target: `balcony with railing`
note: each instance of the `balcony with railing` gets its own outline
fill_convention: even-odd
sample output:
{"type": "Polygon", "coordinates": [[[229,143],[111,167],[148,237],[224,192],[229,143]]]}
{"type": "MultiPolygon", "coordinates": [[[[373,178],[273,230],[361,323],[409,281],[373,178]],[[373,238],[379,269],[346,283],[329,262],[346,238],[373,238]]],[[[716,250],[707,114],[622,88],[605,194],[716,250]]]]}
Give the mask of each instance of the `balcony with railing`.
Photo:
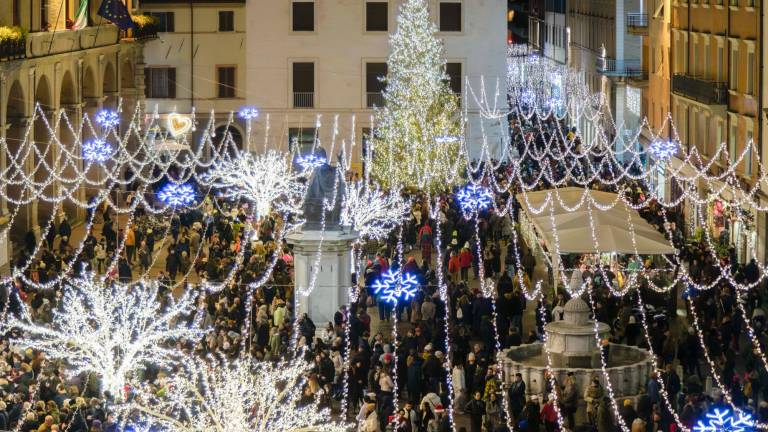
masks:
{"type": "Polygon", "coordinates": [[[383,107],[385,103],[383,93],[381,92],[366,92],[366,106],[369,108],[379,107],[383,107]]]}
{"type": "Polygon", "coordinates": [[[648,29],[649,25],[648,20],[648,14],[644,13],[627,13],[626,18],[626,25],[628,33],[632,34],[641,35],[648,35],[648,29]]]}
{"type": "Polygon", "coordinates": [[[706,80],[692,76],[681,74],[675,74],[672,78],[672,92],[707,105],[728,105],[728,92],[727,83],[706,80]]]}
{"type": "Polygon", "coordinates": [[[115,25],[103,25],[101,26],[91,26],[76,30],[58,30],[50,31],[32,32],[27,35],[26,54],[27,58],[47,57],[52,55],[68,53],[103,47],[113,45],[116,43],[119,30],[115,25]]]}
{"type": "Polygon", "coordinates": [[[293,92],[293,108],[314,108],[314,92],[293,92]]]}
{"type": "Polygon", "coordinates": [[[642,77],[644,73],[641,60],[633,59],[625,59],[621,60],[605,57],[598,57],[596,60],[596,69],[598,73],[608,76],[617,77],[634,77],[632,78],[642,77]]]}

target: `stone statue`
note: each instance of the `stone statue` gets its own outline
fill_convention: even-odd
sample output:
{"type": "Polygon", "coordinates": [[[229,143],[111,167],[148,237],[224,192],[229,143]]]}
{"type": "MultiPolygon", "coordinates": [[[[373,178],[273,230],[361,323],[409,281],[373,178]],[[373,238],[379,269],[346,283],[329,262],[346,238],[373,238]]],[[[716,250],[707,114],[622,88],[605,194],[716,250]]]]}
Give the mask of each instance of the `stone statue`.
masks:
{"type": "Polygon", "coordinates": [[[307,194],[304,205],[304,213],[306,220],[303,230],[323,230],[323,216],[325,223],[325,231],[337,231],[342,229],[340,221],[342,200],[345,194],[345,186],[344,179],[335,166],[330,165],[327,161],[326,151],[322,148],[318,148],[315,153],[318,159],[325,160],[324,164],[315,168],[309,180],[307,194]],[[332,209],[327,208],[333,204],[332,209]]]}

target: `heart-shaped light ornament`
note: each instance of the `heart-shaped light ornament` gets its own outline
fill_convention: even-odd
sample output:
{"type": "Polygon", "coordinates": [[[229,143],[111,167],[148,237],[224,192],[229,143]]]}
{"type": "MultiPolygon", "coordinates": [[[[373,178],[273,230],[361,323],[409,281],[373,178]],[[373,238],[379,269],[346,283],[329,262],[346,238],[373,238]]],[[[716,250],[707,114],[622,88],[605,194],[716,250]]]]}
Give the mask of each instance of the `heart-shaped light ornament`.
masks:
{"type": "Polygon", "coordinates": [[[188,116],[181,115],[177,113],[172,113],[167,116],[167,129],[170,134],[175,138],[184,135],[190,131],[192,127],[192,119],[188,116]]]}

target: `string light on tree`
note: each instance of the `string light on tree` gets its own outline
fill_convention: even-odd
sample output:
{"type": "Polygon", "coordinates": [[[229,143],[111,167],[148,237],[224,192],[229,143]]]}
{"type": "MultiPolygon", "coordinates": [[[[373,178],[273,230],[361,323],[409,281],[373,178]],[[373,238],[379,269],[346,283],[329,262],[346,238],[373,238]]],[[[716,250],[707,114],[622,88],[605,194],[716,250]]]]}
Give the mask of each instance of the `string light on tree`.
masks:
{"type": "Polygon", "coordinates": [[[344,226],[350,226],[359,233],[361,238],[381,240],[387,237],[390,232],[405,221],[410,211],[410,201],[406,199],[396,191],[385,193],[377,187],[367,185],[362,182],[356,182],[347,184],[340,220],[344,226]]]}
{"type": "Polygon", "coordinates": [[[330,420],[331,414],[329,408],[321,408],[317,398],[307,404],[302,398],[307,375],[312,367],[300,355],[290,361],[270,362],[255,362],[248,358],[238,358],[231,362],[224,359],[216,361],[206,361],[196,358],[185,363],[184,371],[173,374],[167,383],[167,397],[159,397],[150,392],[142,392],[142,397],[127,410],[131,422],[146,426],[155,426],[163,430],[178,432],[228,432],[240,430],[259,432],[281,432],[307,428],[314,430],[332,432],[342,432],[347,430],[348,425],[330,420]]]}
{"type": "Polygon", "coordinates": [[[294,213],[300,213],[300,205],[303,199],[306,187],[300,180],[304,174],[293,173],[287,160],[289,155],[285,153],[270,150],[265,153],[257,155],[246,153],[234,158],[226,158],[214,164],[207,176],[205,181],[209,182],[214,188],[221,189],[226,198],[245,199],[255,204],[257,217],[266,216],[271,210],[274,204],[278,204],[282,210],[294,213]]]}
{"type": "Polygon", "coordinates": [[[412,299],[418,291],[419,285],[418,281],[414,275],[409,273],[403,273],[398,270],[389,269],[387,272],[383,273],[381,277],[374,282],[373,286],[375,295],[381,294],[383,300],[389,303],[396,304],[403,301],[408,301],[412,299]]]}
{"type": "Polygon", "coordinates": [[[44,352],[49,358],[67,361],[68,373],[73,377],[85,373],[95,373],[100,377],[102,391],[107,391],[114,397],[120,398],[126,380],[149,364],[161,367],[173,366],[181,354],[172,344],[183,339],[197,339],[204,336],[196,321],[188,326],[180,324],[194,308],[196,293],[192,290],[185,290],[177,301],[170,297],[165,308],[157,301],[159,284],[154,282],[131,285],[116,283],[109,285],[93,274],[65,281],[63,297],[58,308],[54,310],[51,323],[35,323],[29,316],[19,319],[10,315],[6,328],[19,328],[21,336],[12,342],[16,345],[44,352]]]}
{"type": "Polygon", "coordinates": [[[444,145],[436,146],[436,139],[448,136],[457,137],[462,134],[460,110],[458,100],[449,87],[442,44],[437,36],[438,30],[431,20],[426,0],[407,0],[399,9],[397,30],[389,39],[390,50],[383,108],[376,110],[376,132],[371,140],[373,155],[371,174],[384,189],[406,187],[412,187],[429,192],[444,191],[450,189],[464,165],[461,140],[448,140],[444,145]]]}
{"type": "Polygon", "coordinates": [[[176,207],[183,207],[188,206],[194,203],[196,199],[195,189],[191,185],[186,183],[178,184],[168,181],[158,193],[158,198],[169,206],[176,207]]]}
{"type": "Polygon", "coordinates": [[[460,138],[458,136],[454,135],[441,135],[434,138],[436,143],[441,145],[452,144],[459,142],[460,142],[460,138]]]}

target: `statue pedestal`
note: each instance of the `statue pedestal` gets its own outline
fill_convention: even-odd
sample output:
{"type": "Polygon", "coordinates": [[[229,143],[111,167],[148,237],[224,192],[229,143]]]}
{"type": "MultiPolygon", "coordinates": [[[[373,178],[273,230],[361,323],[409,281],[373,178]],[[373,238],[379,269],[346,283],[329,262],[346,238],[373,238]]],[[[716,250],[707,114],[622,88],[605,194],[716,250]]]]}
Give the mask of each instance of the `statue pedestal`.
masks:
{"type": "Polygon", "coordinates": [[[352,267],[351,256],[352,244],[359,238],[355,232],[303,230],[287,236],[287,242],[293,246],[294,262],[295,284],[297,291],[309,287],[313,274],[317,272],[314,288],[308,296],[298,294],[297,309],[297,317],[306,312],[315,324],[318,331],[322,330],[328,322],[333,322],[334,313],[342,306],[348,303],[348,290],[352,283],[352,267]]]}

